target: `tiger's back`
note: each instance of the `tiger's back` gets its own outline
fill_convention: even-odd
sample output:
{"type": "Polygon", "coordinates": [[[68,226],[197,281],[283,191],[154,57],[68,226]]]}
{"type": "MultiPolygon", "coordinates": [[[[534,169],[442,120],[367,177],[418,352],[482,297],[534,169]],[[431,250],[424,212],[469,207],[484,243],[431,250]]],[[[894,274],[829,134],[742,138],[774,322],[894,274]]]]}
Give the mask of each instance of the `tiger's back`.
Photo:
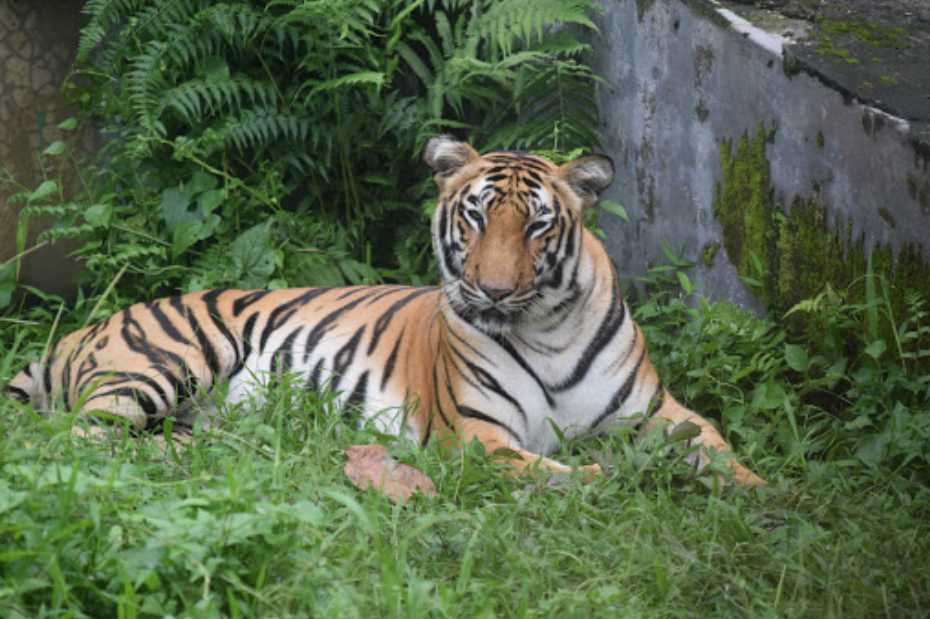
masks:
{"type": "Polygon", "coordinates": [[[181,409],[196,394],[208,391],[221,381],[229,380],[227,402],[238,402],[257,395],[269,378],[287,373],[301,376],[309,389],[329,388],[341,404],[378,416],[375,422],[382,431],[399,434],[403,407],[412,392],[430,391],[418,386],[428,379],[423,370],[438,337],[438,289],[431,287],[381,286],[244,291],[240,290],[210,290],[136,304],[100,323],[72,333],[61,339],[44,362],[34,363],[12,380],[7,391],[46,410],[58,402],[69,410],[80,404],[84,411],[103,410],[126,418],[136,429],[152,429],[167,416],[181,409]]]}

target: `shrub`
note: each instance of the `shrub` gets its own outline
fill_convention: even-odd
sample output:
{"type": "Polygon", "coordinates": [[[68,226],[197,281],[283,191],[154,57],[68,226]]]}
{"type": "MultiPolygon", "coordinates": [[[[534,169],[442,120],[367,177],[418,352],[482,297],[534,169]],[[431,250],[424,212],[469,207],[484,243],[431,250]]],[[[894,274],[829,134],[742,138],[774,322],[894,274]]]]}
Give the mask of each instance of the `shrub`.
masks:
{"type": "Polygon", "coordinates": [[[657,364],[671,391],[694,409],[718,418],[740,453],[782,453],[784,466],[802,469],[813,459],[832,461],[840,465],[895,470],[925,485],[930,479],[930,376],[926,371],[930,350],[923,348],[930,332],[926,300],[915,292],[903,293],[908,310],[902,317],[892,314],[889,287],[884,279],[869,273],[865,285],[870,292],[865,303],[850,303],[845,291],[835,291],[827,285],[823,292],[792,307],[778,323],[727,303],[701,301],[693,307],[675,275],[689,266],[675,257],[671,264],[655,268],[646,279],[651,288],[649,297],[637,304],[635,314],[646,333],[657,364]]]}
{"type": "MultiPolygon", "coordinates": [[[[597,145],[593,74],[578,56],[587,49],[576,33],[595,29],[588,17],[592,0],[483,0],[467,3],[454,0],[163,0],[91,0],[83,7],[89,19],[81,34],[76,67],[65,91],[103,135],[105,144],[91,165],[77,165],[81,181],[72,199],[65,199],[55,179],[18,197],[29,202],[23,216],[52,215],[57,223],[44,237],[79,239],[89,293],[98,294],[117,279],[116,292],[133,299],[211,286],[272,286],[356,283],[382,280],[422,281],[433,276],[426,214],[432,189],[419,156],[426,139],[440,132],[455,132],[483,148],[568,148],[597,145]]],[[[43,157],[62,157],[67,151],[61,143],[43,157]]],[[[14,274],[6,273],[7,289],[14,274]]]]}

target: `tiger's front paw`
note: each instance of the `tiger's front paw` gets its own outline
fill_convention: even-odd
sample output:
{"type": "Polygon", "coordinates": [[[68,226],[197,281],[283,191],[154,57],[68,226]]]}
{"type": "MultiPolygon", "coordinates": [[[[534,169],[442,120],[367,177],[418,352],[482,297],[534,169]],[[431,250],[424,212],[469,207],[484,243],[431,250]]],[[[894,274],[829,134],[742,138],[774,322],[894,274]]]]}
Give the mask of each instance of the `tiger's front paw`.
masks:
{"type": "Polygon", "coordinates": [[[82,426],[76,425],[72,427],[71,432],[72,436],[83,439],[93,439],[102,441],[109,437],[104,428],[94,425],[82,426]]]}
{"type": "Polygon", "coordinates": [[[752,488],[764,486],[768,483],[763,479],[744,466],[735,462],[731,462],[732,477],[732,481],[737,485],[748,488],[752,488]]]}
{"type": "Polygon", "coordinates": [[[604,474],[604,471],[600,464],[590,464],[575,469],[581,472],[584,483],[590,483],[604,474]]]}

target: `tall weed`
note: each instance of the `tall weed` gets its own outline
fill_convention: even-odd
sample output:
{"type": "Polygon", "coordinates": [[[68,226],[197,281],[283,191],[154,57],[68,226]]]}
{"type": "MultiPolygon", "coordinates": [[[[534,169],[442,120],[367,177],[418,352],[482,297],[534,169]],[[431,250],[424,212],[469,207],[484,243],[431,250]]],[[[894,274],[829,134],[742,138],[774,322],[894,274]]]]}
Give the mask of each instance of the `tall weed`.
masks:
{"type": "Polygon", "coordinates": [[[669,388],[695,409],[721,420],[723,427],[743,453],[780,451],[785,457],[781,466],[802,467],[812,460],[827,460],[847,466],[894,469],[925,484],[930,484],[930,376],[927,372],[930,350],[925,348],[930,332],[928,302],[915,292],[903,293],[907,312],[902,316],[893,315],[890,283],[869,271],[866,303],[849,303],[844,292],[827,287],[820,294],[797,304],[778,322],[724,302],[693,301],[682,289],[676,274],[690,266],[680,260],[655,268],[645,279],[650,295],[636,305],[635,315],[643,327],[669,388]]]}

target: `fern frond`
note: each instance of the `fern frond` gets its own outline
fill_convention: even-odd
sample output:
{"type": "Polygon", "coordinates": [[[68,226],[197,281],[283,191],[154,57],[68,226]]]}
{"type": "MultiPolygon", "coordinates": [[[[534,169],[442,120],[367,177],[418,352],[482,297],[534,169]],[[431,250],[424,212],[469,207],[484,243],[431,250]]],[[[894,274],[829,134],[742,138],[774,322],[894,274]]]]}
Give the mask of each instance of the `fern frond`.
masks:
{"type": "Polygon", "coordinates": [[[380,137],[390,133],[397,135],[408,135],[423,124],[425,113],[424,107],[418,98],[413,96],[399,97],[398,91],[392,91],[384,100],[384,106],[382,114],[379,119],[378,136],[380,137]]]}
{"type": "Polygon", "coordinates": [[[435,11],[434,16],[436,29],[440,43],[442,47],[442,52],[447,59],[452,56],[456,47],[458,47],[460,40],[453,31],[447,15],[442,11],[435,11]]]}
{"type": "Polygon", "coordinates": [[[352,86],[367,85],[372,85],[379,91],[384,84],[385,76],[383,72],[359,70],[359,71],[350,72],[333,79],[321,81],[312,85],[309,96],[313,96],[320,93],[344,88],[352,86]]]}
{"type": "Polygon", "coordinates": [[[547,30],[556,26],[573,25],[597,32],[597,27],[587,14],[595,7],[592,2],[585,0],[534,0],[530,2],[523,0],[504,0],[499,2],[490,3],[486,10],[469,24],[470,29],[490,45],[490,55],[492,59],[510,54],[515,47],[542,42],[547,30]]]}
{"type": "Polygon", "coordinates": [[[325,174],[325,169],[320,165],[320,161],[303,152],[295,151],[291,149],[283,158],[287,166],[299,174],[325,174]]]}
{"type": "Polygon", "coordinates": [[[433,83],[434,79],[432,70],[424,63],[419,54],[414,51],[406,42],[401,42],[396,45],[397,52],[423,84],[427,85],[433,83]]]}
{"type": "Polygon", "coordinates": [[[81,63],[87,62],[91,53],[101,44],[111,29],[122,22],[142,5],[145,0],[87,0],[82,8],[82,12],[90,17],[88,22],[82,29],[79,38],[76,62],[81,63]]]}
{"type": "Polygon", "coordinates": [[[241,76],[222,80],[202,79],[192,79],[164,92],[161,98],[161,109],[174,109],[190,125],[204,121],[208,115],[233,112],[242,108],[244,103],[268,108],[277,107],[279,100],[278,91],[271,82],[254,80],[241,76]]]}
{"type": "Polygon", "coordinates": [[[293,114],[282,113],[273,108],[260,108],[244,112],[241,116],[228,117],[216,133],[222,142],[241,151],[251,150],[256,151],[266,148],[280,140],[287,140],[294,142],[307,140],[309,132],[309,119],[293,114]]]}
{"type": "Polygon", "coordinates": [[[491,139],[495,147],[546,148],[567,150],[576,147],[591,147],[600,143],[596,129],[598,122],[596,92],[595,88],[597,80],[588,67],[571,59],[537,60],[522,64],[515,80],[513,95],[518,118],[515,124],[498,129],[491,139]]]}
{"type": "Polygon", "coordinates": [[[93,253],[86,257],[85,264],[88,269],[95,270],[104,269],[108,267],[121,267],[128,264],[143,268],[140,262],[145,258],[164,258],[166,252],[163,246],[152,244],[124,243],[116,245],[114,250],[111,254],[93,253]]]}
{"type": "Polygon", "coordinates": [[[311,24],[314,32],[327,32],[338,33],[338,39],[341,43],[351,45],[365,45],[374,33],[373,30],[379,14],[383,9],[382,3],[375,0],[302,0],[295,2],[272,2],[273,7],[288,6],[292,7],[278,19],[279,24],[291,26],[298,25],[305,29],[311,24]]]}
{"type": "Polygon", "coordinates": [[[132,39],[141,40],[164,37],[167,30],[176,24],[181,24],[191,21],[197,13],[203,10],[210,5],[210,0],[162,0],[142,9],[130,20],[122,34],[127,41],[132,39]]]}
{"type": "Polygon", "coordinates": [[[239,44],[253,40],[273,25],[273,20],[263,13],[255,10],[249,6],[241,4],[220,3],[207,7],[196,16],[193,20],[195,28],[205,31],[217,32],[226,38],[227,42],[239,44]]]}
{"type": "MultiPolygon", "coordinates": [[[[209,57],[223,55],[227,53],[239,53],[275,27],[275,19],[244,5],[223,3],[215,4],[207,0],[175,0],[174,11],[162,9],[147,20],[148,27],[135,34],[142,39],[168,40],[172,43],[167,53],[176,70],[181,71],[197,65],[209,57]]],[[[146,18],[140,16],[140,23],[146,18]]]]}
{"type": "Polygon", "coordinates": [[[160,115],[160,100],[159,93],[165,85],[162,75],[161,65],[165,52],[168,47],[164,41],[149,41],[145,46],[144,51],[135,57],[132,62],[131,69],[127,76],[127,88],[136,121],[149,133],[163,136],[165,132],[164,127],[158,119],[160,115]]]}

